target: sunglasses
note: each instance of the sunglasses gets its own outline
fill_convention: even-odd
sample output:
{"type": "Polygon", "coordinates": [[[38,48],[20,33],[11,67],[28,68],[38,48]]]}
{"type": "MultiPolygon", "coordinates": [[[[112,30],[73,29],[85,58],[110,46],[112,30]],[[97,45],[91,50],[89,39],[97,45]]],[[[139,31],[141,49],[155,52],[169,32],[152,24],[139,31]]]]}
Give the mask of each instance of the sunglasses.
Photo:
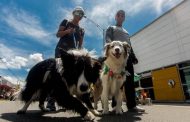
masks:
{"type": "Polygon", "coordinates": [[[84,13],[80,11],[75,11],[73,14],[76,16],[78,16],[82,18],[84,15],[84,13]]]}

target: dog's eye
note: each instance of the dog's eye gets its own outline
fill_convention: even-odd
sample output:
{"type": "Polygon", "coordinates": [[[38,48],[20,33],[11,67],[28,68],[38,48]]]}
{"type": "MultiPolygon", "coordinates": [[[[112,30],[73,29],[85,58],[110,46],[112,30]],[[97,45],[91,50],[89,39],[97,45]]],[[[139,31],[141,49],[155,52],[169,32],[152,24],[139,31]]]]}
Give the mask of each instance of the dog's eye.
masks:
{"type": "Polygon", "coordinates": [[[110,47],[113,48],[115,46],[113,45],[110,47]]]}

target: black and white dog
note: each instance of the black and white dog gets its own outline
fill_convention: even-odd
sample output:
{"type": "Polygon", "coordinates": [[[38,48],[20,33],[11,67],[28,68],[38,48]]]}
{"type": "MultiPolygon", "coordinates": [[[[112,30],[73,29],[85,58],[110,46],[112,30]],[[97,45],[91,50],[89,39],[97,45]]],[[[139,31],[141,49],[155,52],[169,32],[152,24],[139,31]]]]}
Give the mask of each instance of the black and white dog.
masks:
{"type": "Polygon", "coordinates": [[[26,79],[26,84],[24,89],[21,93],[21,100],[25,102],[23,108],[18,111],[17,114],[24,114],[31,103],[34,99],[39,98],[39,106],[42,111],[46,111],[44,106],[44,102],[47,97],[47,95],[52,94],[59,106],[61,106],[69,110],[73,110],[78,113],[87,120],[92,120],[96,117],[94,116],[99,114],[93,107],[90,100],[90,84],[96,82],[99,77],[99,72],[101,68],[101,64],[93,59],[93,55],[85,49],[80,50],[70,50],[66,52],[62,50],[61,58],[53,59],[48,59],[41,62],[37,64],[30,70],[26,79]],[[85,103],[85,105],[82,104],[85,103]]]}

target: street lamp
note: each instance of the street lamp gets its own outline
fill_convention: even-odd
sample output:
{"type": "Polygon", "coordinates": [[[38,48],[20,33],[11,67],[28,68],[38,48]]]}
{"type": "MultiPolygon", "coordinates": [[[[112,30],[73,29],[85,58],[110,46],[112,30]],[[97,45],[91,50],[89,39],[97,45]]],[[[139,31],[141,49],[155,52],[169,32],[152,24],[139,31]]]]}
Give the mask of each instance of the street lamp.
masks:
{"type": "Polygon", "coordinates": [[[98,27],[103,33],[102,32],[103,36],[103,46],[104,48],[105,40],[105,29],[101,27],[101,26],[91,19],[86,16],[82,16],[91,22],[97,26],[95,27],[98,27]]]}

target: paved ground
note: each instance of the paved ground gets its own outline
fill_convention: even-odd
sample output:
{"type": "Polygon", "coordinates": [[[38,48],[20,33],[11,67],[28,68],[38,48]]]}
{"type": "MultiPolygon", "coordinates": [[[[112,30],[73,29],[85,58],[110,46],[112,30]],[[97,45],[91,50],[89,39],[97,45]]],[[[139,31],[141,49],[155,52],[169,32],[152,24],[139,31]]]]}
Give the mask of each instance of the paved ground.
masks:
{"type": "MultiPolygon", "coordinates": [[[[127,110],[124,104],[123,103],[124,114],[122,115],[108,115],[101,117],[97,117],[95,121],[102,122],[133,122],[137,121],[144,122],[190,122],[190,104],[154,104],[150,106],[143,106],[146,110],[146,112],[142,114],[140,113],[131,113],[127,112],[127,110]]],[[[79,115],[74,113],[70,111],[65,112],[57,111],[59,112],[49,113],[43,114],[38,108],[38,104],[36,103],[32,104],[29,108],[29,109],[25,115],[18,115],[16,114],[17,110],[21,108],[23,103],[11,101],[0,101],[0,122],[47,122],[60,122],[58,121],[67,122],[71,122],[75,121],[78,122],[82,121],[79,115]]]]}

